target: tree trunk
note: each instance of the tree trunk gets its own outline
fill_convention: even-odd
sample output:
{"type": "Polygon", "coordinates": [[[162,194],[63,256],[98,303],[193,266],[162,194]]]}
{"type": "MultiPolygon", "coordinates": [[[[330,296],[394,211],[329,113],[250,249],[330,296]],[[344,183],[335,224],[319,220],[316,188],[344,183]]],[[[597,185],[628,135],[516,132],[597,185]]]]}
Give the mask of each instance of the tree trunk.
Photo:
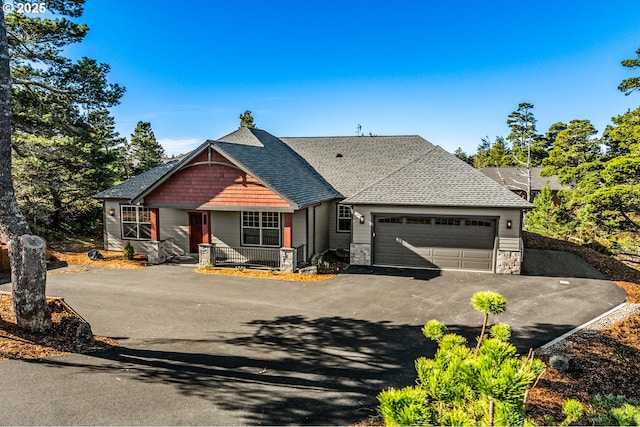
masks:
{"type": "Polygon", "coordinates": [[[13,304],[18,326],[26,330],[43,332],[51,327],[51,314],[48,308],[45,291],[46,283],[46,242],[41,237],[26,234],[16,238],[10,239],[8,243],[9,254],[11,265],[13,304]]]}
{"type": "Polygon", "coordinates": [[[13,301],[18,326],[29,331],[44,331],[51,327],[51,315],[46,302],[46,264],[45,257],[46,245],[44,239],[32,235],[26,220],[20,211],[16,200],[11,171],[11,78],[9,64],[8,42],[4,20],[4,13],[0,10],[0,236],[7,243],[11,268],[13,301]]]}

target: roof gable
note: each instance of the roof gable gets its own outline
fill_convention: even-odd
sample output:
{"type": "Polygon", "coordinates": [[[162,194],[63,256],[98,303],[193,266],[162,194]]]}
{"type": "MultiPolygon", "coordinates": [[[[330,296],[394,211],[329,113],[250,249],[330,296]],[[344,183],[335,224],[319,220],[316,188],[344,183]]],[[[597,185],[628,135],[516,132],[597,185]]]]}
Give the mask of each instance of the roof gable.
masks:
{"type": "Polygon", "coordinates": [[[237,207],[250,208],[291,208],[291,201],[284,199],[248,173],[234,164],[211,147],[199,154],[188,163],[172,174],[170,179],[165,180],[144,195],[144,204],[172,206],[176,207],[219,208],[237,207]]]}
{"type": "Polygon", "coordinates": [[[243,128],[210,143],[223,155],[242,165],[253,176],[261,180],[272,189],[301,207],[332,199],[343,198],[341,194],[302,157],[281,140],[265,131],[254,128],[243,128]]]}

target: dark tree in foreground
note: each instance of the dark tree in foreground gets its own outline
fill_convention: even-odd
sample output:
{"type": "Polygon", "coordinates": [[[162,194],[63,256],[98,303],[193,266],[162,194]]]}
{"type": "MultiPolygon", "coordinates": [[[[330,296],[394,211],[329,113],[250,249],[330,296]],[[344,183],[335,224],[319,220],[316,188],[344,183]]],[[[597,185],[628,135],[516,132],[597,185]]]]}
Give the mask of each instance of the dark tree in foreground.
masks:
{"type": "Polygon", "coordinates": [[[122,138],[118,136],[108,109],[118,103],[125,89],[108,81],[109,66],[94,59],[85,57],[73,61],[65,55],[70,46],[82,42],[89,30],[87,26],[72,19],[82,16],[84,0],[48,0],[47,6],[48,15],[38,16],[11,12],[5,18],[12,82],[12,96],[11,140],[13,151],[12,162],[15,194],[22,212],[34,232],[52,235],[56,233],[75,234],[91,233],[100,217],[99,204],[89,196],[115,184],[121,167],[122,138]]]}
{"type": "Polygon", "coordinates": [[[9,63],[9,56],[7,35],[4,19],[4,13],[0,10],[0,91],[0,236],[8,245],[11,268],[13,301],[14,309],[19,327],[32,331],[45,331],[51,327],[51,315],[46,302],[46,263],[45,258],[46,244],[44,239],[31,234],[30,228],[20,210],[16,201],[11,170],[11,97],[12,85],[9,63]]]}

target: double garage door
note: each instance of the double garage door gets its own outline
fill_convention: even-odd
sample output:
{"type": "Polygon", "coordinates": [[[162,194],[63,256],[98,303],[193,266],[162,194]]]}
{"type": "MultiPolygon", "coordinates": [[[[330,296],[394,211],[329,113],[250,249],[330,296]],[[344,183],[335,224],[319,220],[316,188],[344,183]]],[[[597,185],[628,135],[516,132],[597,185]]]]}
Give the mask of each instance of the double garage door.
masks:
{"type": "Polygon", "coordinates": [[[374,215],[374,227],[373,252],[375,265],[397,266],[442,269],[478,270],[492,271],[494,247],[496,232],[496,218],[475,217],[471,218],[405,215],[396,214],[394,215],[374,215]]]}

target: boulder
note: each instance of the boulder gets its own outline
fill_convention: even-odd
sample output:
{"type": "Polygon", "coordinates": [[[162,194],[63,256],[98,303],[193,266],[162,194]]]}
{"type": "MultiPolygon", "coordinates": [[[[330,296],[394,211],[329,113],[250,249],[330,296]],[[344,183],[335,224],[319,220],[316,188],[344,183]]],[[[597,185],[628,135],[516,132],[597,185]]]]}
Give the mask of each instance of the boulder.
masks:
{"type": "Polygon", "coordinates": [[[564,355],[552,355],[549,360],[549,365],[553,368],[563,372],[572,372],[575,368],[575,364],[574,359],[568,356],[564,355]]]}
{"type": "Polygon", "coordinates": [[[93,250],[89,250],[87,253],[88,258],[92,260],[97,260],[104,259],[104,256],[96,249],[91,249],[93,250]]]}
{"type": "Polygon", "coordinates": [[[309,275],[318,274],[318,267],[314,265],[310,266],[309,266],[301,268],[298,271],[299,274],[309,275]]]}
{"type": "Polygon", "coordinates": [[[95,342],[91,327],[88,323],[81,323],[78,327],[76,333],[76,340],[78,344],[85,345],[93,345],[95,342]]]}

